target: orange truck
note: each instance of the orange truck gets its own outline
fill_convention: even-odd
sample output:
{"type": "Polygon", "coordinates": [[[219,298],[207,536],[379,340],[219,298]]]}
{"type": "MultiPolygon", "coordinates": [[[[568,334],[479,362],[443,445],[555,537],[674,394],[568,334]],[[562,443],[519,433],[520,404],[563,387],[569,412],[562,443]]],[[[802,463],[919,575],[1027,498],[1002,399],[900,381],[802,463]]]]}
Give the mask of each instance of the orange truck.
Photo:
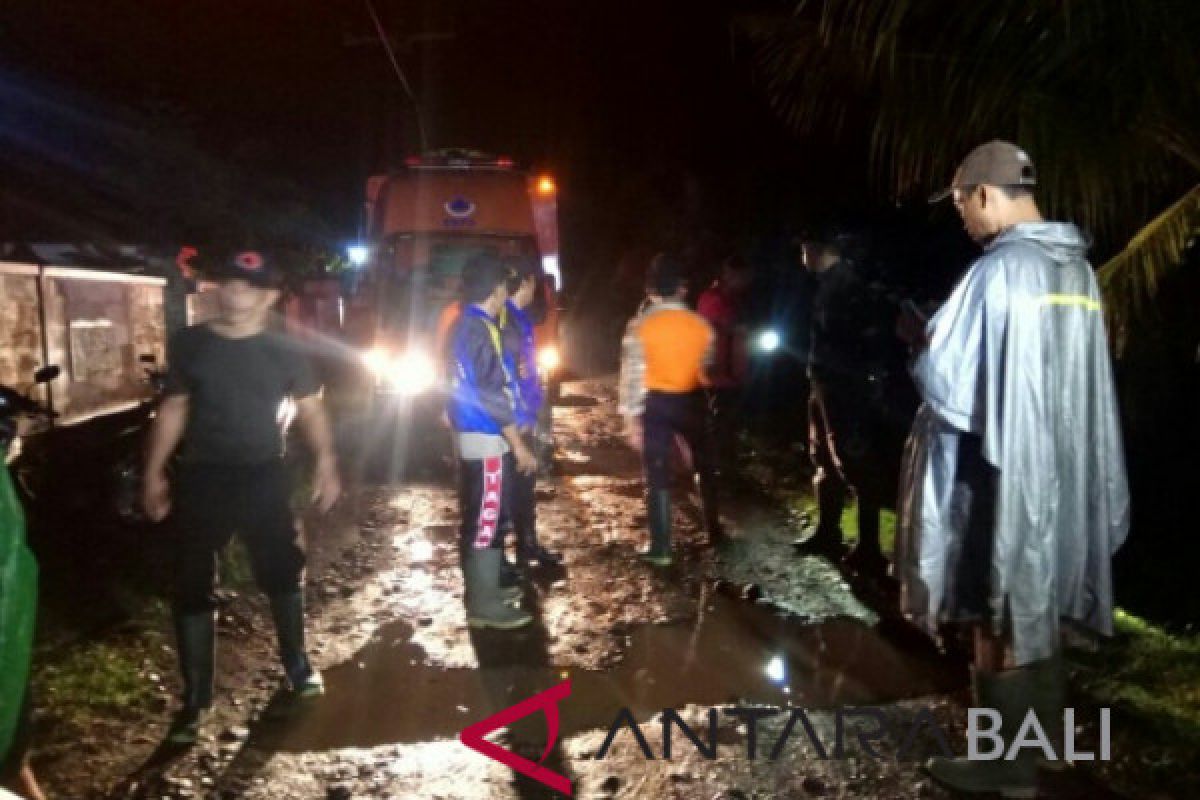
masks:
{"type": "Polygon", "coordinates": [[[354,288],[345,300],[343,336],[358,349],[376,402],[383,398],[402,403],[437,405],[441,364],[439,321],[444,324],[458,296],[463,266],[480,252],[530,258],[542,267],[544,296],[536,331],[539,364],[553,392],[561,369],[558,296],[562,288],[557,223],[557,184],[551,175],[519,169],[511,159],[467,150],[439,150],[408,158],[401,170],[368,179],[366,195],[367,238],[363,264],[357,273],[354,288]]]}

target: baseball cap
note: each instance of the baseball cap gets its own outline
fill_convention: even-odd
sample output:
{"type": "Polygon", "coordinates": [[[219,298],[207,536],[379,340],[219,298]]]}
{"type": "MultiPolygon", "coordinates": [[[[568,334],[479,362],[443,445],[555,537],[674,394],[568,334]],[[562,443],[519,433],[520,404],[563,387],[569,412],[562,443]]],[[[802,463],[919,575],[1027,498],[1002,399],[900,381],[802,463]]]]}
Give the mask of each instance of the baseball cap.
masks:
{"type": "Polygon", "coordinates": [[[996,186],[1036,186],[1036,169],[1028,154],[1016,145],[1002,140],[994,140],[977,147],[968,154],[956,171],[951,186],[931,196],[928,202],[936,203],[950,196],[954,190],[984,184],[996,186]]]}
{"type": "Polygon", "coordinates": [[[282,284],[282,274],[267,256],[258,250],[247,249],[236,251],[217,261],[207,271],[210,277],[219,282],[233,280],[242,280],[255,287],[266,289],[278,289],[282,284]]]}

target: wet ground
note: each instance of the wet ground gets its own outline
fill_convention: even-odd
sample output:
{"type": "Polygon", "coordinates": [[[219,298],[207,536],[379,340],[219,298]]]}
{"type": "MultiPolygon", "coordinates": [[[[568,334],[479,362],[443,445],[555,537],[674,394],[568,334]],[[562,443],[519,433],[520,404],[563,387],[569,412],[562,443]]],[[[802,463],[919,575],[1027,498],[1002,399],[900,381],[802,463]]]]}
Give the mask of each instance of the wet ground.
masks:
{"type": "MultiPolygon", "coordinates": [[[[887,592],[879,586],[854,586],[824,559],[793,555],[796,521],[761,488],[743,486],[726,504],[730,541],[710,547],[691,499],[675,507],[677,563],[666,570],[645,566],[634,555],[645,536],[638,459],[620,442],[609,383],[570,384],[554,416],[559,468],[539,489],[541,539],[566,557],[564,569],[532,573],[524,601],[536,623],[520,632],[472,632],[465,625],[457,560],[455,499],[449,487],[431,484],[362,487],[334,521],[309,522],[313,551],[311,646],[328,683],[325,697],[300,707],[270,696],[277,681],[268,631],[254,602],[231,602],[222,650],[219,708],[200,745],[187,753],[152,749],[162,721],[156,720],[129,745],[122,779],[92,788],[89,796],[275,798],[519,798],[558,795],[467,748],[457,738],[466,726],[569,680],[570,696],[558,705],[557,736],[547,742],[547,716],[535,713],[488,738],[571,780],[576,797],[766,798],[943,796],[922,777],[916,765],[936,749],[935,727],[960,751],[966,669],[879,613],[887,592]],[[854,736],[880,722],[876,761],[854,736]],[[838,713],[837,709],[878,708],[878,719],[838,713]]],[[[1089,785],[1056,796],[1103,797],[1107,794],[1089,785]]]]}

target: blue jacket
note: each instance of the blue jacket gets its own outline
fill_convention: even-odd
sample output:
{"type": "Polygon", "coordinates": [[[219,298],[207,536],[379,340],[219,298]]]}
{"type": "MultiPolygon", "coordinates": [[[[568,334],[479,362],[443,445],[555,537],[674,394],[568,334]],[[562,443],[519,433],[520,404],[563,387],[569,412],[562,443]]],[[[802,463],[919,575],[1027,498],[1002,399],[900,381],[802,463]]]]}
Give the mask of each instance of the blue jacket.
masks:
{"type": "Polygon", "coordinates": [[[504,360],[501,334],[497,322],[479,307],[472,305],[465,308],[451,331],[447,350],[449,386],[448,413],[453,428],[460,433],[476,433],[500,435],[503,428],[516,422],[512,381],[504,360]]]}
{"type": "Polygon", "coordinates": [[[529,316],[510,301],[506,308],[503,336],[506,359],[517,390],[515,413],[519,427],[532,427],[536,425],[544,396],[537,363],[534,330],[534,326],[529,316]]]}

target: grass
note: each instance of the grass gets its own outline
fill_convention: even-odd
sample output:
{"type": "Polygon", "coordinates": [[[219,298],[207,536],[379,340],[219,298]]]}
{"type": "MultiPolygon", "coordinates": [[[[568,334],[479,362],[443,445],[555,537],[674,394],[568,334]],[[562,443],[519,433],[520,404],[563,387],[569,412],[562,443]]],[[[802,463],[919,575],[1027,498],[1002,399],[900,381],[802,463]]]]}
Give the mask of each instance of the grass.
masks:
{"type": "MultiPolygon", "coordinates": [[[[896,518],[895,512],[884,508],[880,515],[880,534],[881,548],[885,554],[893,553],[895,540],[896,518]]],[[[840,524],[844,540],[848,544],[856,543],[858,535],[858,505],[853,502],[848,502],[842,513],[840,524]]],[[[815,523],[818,518],[817,507],[810,495],[805,495],[792,502],[796,511],[807,514],[809,518],[815,523]]]]}
{"type": "Polygon", "coordinates": [[[1200,635],[1171,633],[1143,619],[1118,609],[1114,619],[1116,634],[1112,640],[1103,644],[1097,653],[1083,657],[1083,688],[1098,704],[1121,708],[1126,713],[1152,722],[1151,727],[1173,739],[1200,749],[1200,635]]]}
{"type": "Polygon", "coordinates": [[[143,650],[121,642],[94,642],[70,648],[62,658],[45,664],[37,669],[34,684],[40,699],[61,721],[85,728],[95,716],[147,709],[155,698],[154,687],[147,677],[142,658],[143,650]]]}
{"type": "Polygon", "coordinates": [[[222,586],[241,592],[246,592],[252,589],[255,585],[249,554],[240,537],[233,537],[229,544],[221,551],[220,560],[219,579],[222,586]]]}

